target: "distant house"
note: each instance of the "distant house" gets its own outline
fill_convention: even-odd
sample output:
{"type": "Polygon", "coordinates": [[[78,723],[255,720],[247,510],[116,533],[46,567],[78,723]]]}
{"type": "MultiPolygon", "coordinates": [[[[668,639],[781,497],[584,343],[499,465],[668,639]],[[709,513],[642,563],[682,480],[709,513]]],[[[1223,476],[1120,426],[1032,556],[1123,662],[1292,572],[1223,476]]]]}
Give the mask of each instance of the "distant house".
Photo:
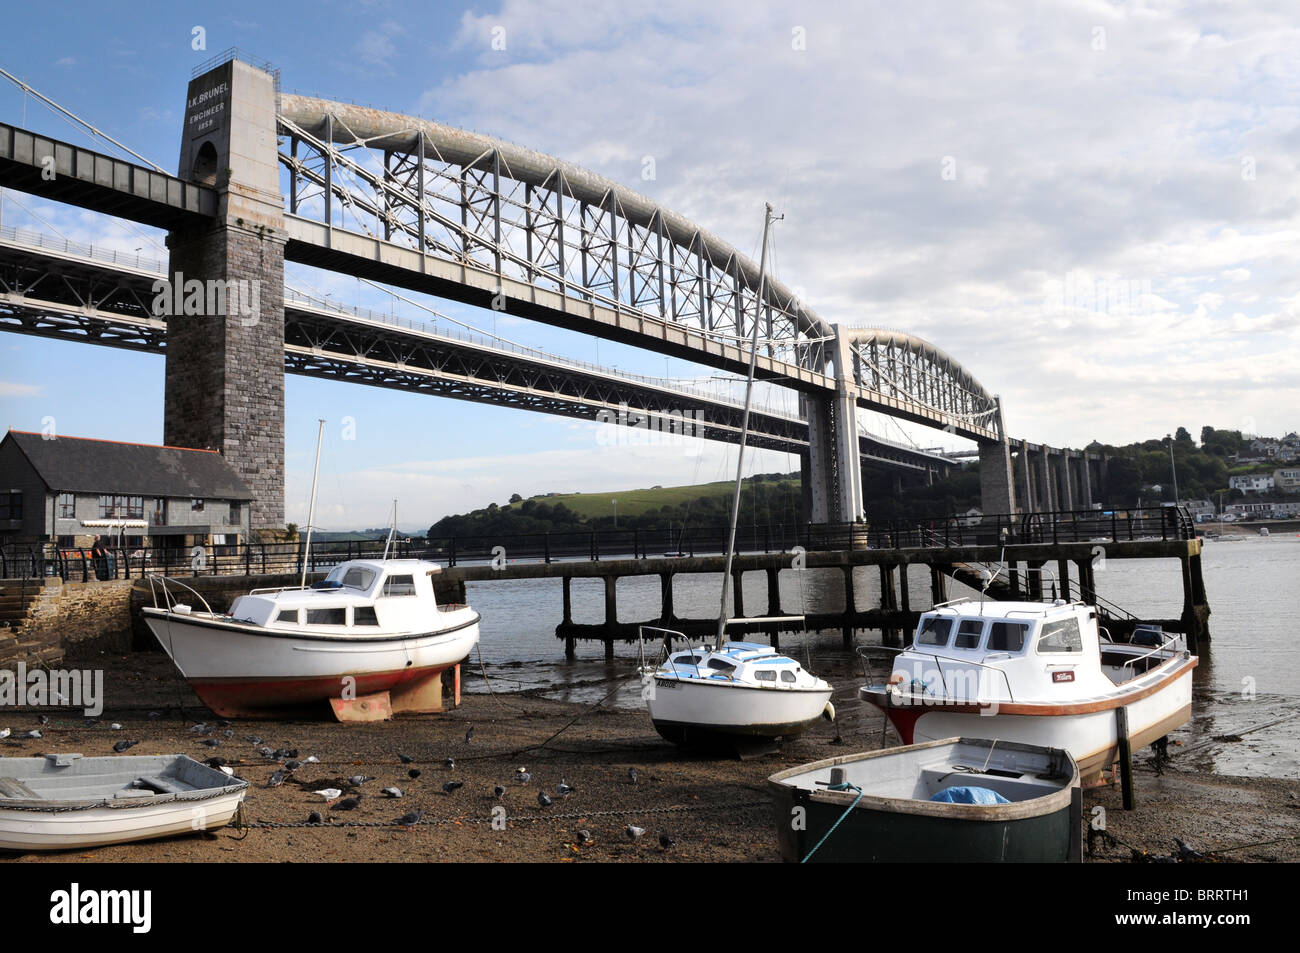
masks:
{"type": "Polygon", "coordinates": [[[1244,493],[1255,493],[1268,492],[1274,489],[1274,477],[1270,474],[1248,474],[1229,477],[1229,489],[1239,489],[1244,493]]]}
{"type": "Polygon", "coordinates": [[[1281,468],[1274,471],[1273,478],[1275,488],[1281,492],[1290,494],[1295,493],[1300,493],[1300,468],[1281,468]]]}
{"type": "Polygon", "coordinates": [[[96,535],[118,540],[127,548],[185,548],[196,544],[233,545],[249,539],[251,492],[217,451],[190,449],[41,434],[10,430],[0,443],[0,542],[56,542],[61,549],[88,548],[96,535]]]}

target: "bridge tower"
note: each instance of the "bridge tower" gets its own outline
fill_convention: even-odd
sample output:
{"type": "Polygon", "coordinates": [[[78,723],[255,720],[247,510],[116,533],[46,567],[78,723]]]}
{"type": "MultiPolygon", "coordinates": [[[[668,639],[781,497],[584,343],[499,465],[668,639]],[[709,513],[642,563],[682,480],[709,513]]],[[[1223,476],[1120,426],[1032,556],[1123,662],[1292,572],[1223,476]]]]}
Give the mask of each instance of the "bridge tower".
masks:
{"type": "Polygon", "coordinates": [[[219,208],[212,223],[170,231],[167,242],[170,253],[165,382],[165,442],[170,445],[219,450],[254,493],[250,519],[253,530],[284,526],[284,226],[277,153],[277,76],[233,58],[194,78],[188,86],[178,176],[216,188],[219,208]]]}
{"type": "Polygon", "coordinates": [[[863,488],[856,413],[857,386],[854,379],[849,336],[836,324],[832,355],[834,374],[837,384],[835,394],[824,398],[808,397],[805,402],[809,427],[809,450],[803,477],[809,491],[809,519],[815,523],[856,522],[864,517],[863,488]]]}
{"type": "Polygon", "coordinates": [[[999,440],[979,440],[980,475],[982,510],[985,514],[1013,514],[1017,512],[1016,499],[1016,483],[1012,464],[1010,442],[1006,434],[1000,399],[995,397],[997,407],[995,422],[999,440]]]}

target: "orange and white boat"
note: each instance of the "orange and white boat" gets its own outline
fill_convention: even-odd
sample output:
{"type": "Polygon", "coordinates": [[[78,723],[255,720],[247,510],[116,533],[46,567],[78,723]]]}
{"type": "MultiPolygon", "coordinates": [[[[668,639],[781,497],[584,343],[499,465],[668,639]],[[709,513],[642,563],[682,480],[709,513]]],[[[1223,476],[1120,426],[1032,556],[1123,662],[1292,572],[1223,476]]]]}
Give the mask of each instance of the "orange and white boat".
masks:
{"type": "Polygon", "coordinates": [[[1099,626],[1094,606],[1059,600],[1050,603],[963,601],[942,605],[922,615],[911,645],[898,652],[887,683],[862,686],[859,696],[885,712],[906,745],[964,735],[1063,748],[1076,760],[1083,780],[1095,779],[1118,757],[1118,709],[1124,709],[1129,741],[1136,748],[1156,741],[1191,720],[1192,674],[1199,660],[1187,651],[1184,637],[1148,630],[1134,642],[1114,642],[1099,626]]]}

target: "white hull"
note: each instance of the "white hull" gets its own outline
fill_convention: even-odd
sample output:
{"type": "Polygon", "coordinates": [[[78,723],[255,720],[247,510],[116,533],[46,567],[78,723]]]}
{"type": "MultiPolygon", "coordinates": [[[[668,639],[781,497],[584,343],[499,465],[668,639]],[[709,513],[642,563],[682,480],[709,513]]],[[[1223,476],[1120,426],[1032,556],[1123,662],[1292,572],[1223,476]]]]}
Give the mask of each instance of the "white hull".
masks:
{"type": "Polygon", "coordinates": [[[147,608],[142,611],[151,630],[186,679],[314,679],[399,671],[445,668],[465,659],[479,639],[478,614],[467,608],[439,614],[443,630],[426,633],[383,634],[366,638],[307,636],[299,632],[236,624],[217,624],[218,618],[202,613],[180,614],[147,608]]]}
{"type": "Polygon", "coordinates": [[[699,730],[733,734],[775,737],[801,733],[820,718],[831,698],[831,690],[756,688],[725,682],[708,682],[659,676],[654,679],[652,696],[647,699],[647,707],[656,726],[688,726],[699,730]]]}
{"type": "Polygon", "coordinates": [[[116,808],[98,808],[77,811],[51,812],[0,809],[0,849],[22,851],[77,849],[165,837],[221,828],[232,820],[244,795],[242,791],[200,802],[176,802],[150,807],[116,808]]]}

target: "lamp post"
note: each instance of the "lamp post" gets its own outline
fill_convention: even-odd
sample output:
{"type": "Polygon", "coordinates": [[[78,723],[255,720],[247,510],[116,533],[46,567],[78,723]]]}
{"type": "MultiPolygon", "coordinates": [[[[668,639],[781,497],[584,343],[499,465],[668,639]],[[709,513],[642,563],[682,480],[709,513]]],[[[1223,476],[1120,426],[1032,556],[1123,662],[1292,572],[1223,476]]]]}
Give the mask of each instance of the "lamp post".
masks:
{"type": "Polygon", "coordinates": [[[1169,442],[1171,465],[1171,472],[1175,495],[1175,506],[1178,507],[1179,499],[1174,452],[1174,438],[1167,434],[1166,438],[1169,442]]]}
{"type": "Polygon", "coordinates": [[[617,530],[617,499],[612,499],[613,508],[614,516],[614,529],[617,530]]]}

